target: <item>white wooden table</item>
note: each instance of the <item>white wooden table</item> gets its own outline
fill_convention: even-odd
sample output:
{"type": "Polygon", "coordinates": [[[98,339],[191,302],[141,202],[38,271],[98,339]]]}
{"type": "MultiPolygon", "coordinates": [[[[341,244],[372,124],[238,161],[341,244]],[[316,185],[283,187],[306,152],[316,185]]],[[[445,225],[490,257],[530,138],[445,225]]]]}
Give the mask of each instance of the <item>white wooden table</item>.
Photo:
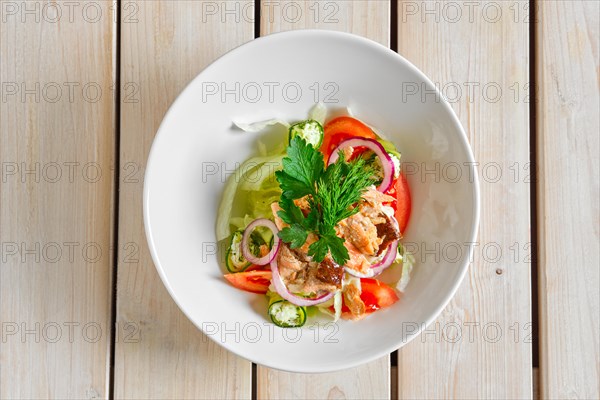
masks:
{"type": "Polygon", "coordinates": [[[1,0],[0,5],[0,323],[0,398],[397,398],[517,399],[534,398],[600,398],[599,281],[599,1],[332,1],[212,1],[172,0],[19,1],[1,0]],[[392,47],[426,73],[448,97],[467,132],[479,166],[482,194],[482,219],[473,262],[460,290],[432,327],[401,350],[364,366],[337,373],[312,375],[285,373],[251,364],[214,344],[188,321],[169,296],[153,267],[144,236],[141,202],[145,161],[158,125],[175,97],[205,66],[231,48],[272,32],[313,27],[352,32],[392,47]]]}

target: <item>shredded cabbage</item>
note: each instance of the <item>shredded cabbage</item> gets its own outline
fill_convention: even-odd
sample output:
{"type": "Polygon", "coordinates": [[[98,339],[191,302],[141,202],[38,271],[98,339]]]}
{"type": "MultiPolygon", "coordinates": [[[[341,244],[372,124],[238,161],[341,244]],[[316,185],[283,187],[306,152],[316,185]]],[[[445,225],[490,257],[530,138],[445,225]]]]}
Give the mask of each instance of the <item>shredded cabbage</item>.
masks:
{"type": "Polygon", "coordinates": [[[327,113],[327,109],[326,108],[322,102],[318,102],[320,103],[315,104],[310,110],[308,114],[308,119],[311,120],[311,119],[318,122],[323,126],[326,118],[327,113]]]}
{"type": "Polygon", "coordinates": [[[334,296],[333,301],[334,299],[334,313],[335,311],[334,318],[334,322],[337,322],[341,316],[342,310],[342,293],[341,291],[337,291],[334,296]]]}
{"type": "Polygon", "coordinates": [[[334,295],[332,299],[314,306],[317,310],[333,318],[334,318],[334,322],[337,322],[341,316],[342,310],[342,291],[338,290],[334,295]],[[334,308],[334,313],[329,309],[332,305],[334,308]]]}
{"type": "Polygon", "coordinates": [[[402,265],[401,277],[396,286],[397,289],[402,292],[404,291],[410,280],[411,276],[410,276],[414,266],[415,260],[414,256],[405,250],[401,243],[400,243],[398,247],[398,254],[394,262],[402,265]]]}
{"type": "Polygon", "coordinates": [[[246,132],[255,133],[259,132],[265,129],[266,127],[278,124],[282,125],[289,129],[290,125],[289,123],[283,120],[279,119],[270,119],[268,120],[251,123],[238,122],[234,121],[234,125],[240,129],[246,132]]]}

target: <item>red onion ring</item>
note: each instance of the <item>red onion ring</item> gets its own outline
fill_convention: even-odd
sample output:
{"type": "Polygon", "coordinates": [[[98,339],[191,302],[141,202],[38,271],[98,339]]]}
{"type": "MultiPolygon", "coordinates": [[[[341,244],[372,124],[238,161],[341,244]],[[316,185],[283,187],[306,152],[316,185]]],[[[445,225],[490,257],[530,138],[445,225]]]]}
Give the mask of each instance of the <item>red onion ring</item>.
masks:
{"type": "Polygon", "coordinates": [[[275,257],[271,262],[272,282],[278,294],[283,298],[293,304],[300,306],[310,306],[319,304],[329,300],[334,296],[334,293],[332,292],[313,299],[309,299],[294,295],[288,290],[283,281],[279,273],[277,260],[275,257]]]}
{"type": "Polygon", "coordinates": [[[329,158],[328,165],[334,163],[339,157],[339,151],[346,147],[366,147],[374,152],[379,158],[382,165],[384,176],[381,184],[377,188],[378,191],[385,192],[389,189],[393,181],[395,171],[395,167],[393,161],[380,143],[374,139],[358,137],[352,137],[341,142],[335,150],[331,154],[329,158]]]}
{"type": "Polygon", "coordinates": [[[280,239],[277,234],[278,230],[274,222],[265,218],[260,218],[253,221],[245,228],[242,239],[241,246],[243,256],[250,262],[257,265],[265,265],[270,263],[275,257],[279,249],[280,243],[280,239]],[[259,258],[254,255],[250,250],[248,244],[249,239],[252,232],[257,226],[263,226],[268,228],[274,233],[274,240],[272,248],[268,254],[259,258]]]}
{"type": "Polygon", "coordinates": [[[361,278],[370,278],[379,275],[393,263],[396,257],[399,241],[395,239],[388,247],[387,251],[385,255],[381,261],[371,266],[369,271],[365,274],[359,272],[351,269],[347,267],[345,267],[346,272],[354,276],[361,278]]]}

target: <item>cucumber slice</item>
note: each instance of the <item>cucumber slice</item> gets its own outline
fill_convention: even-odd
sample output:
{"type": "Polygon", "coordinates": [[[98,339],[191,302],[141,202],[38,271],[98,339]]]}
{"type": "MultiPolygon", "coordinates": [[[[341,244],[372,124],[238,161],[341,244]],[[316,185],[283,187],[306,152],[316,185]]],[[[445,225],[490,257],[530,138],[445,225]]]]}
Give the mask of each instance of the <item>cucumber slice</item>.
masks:
{"type": "Polygon", "coordinates": [[[297,306],[283,299],[275,293],[270,294],[270,299],[268,311],[269,316],[274,324],[280,327],[286,328],[291,327],[300,327],[305,324],[307,317],[306,307],[297,306]]]}
{"type": "MultiPolygon", "coordinates": [[[[244,231],[240,229],[233,233],[231,239],[230,244],[226,252],[226,264],[227,270],[231,273],[242,272],[252,264],[242,255],[241,244],[244,231]]],[[[266,243],[261,235],[256,232],[253,232],[250,237],[250,249],[252,253],[258,256],[260,253],[260,246],[266,243]]]]}
{"type": "Polygon", "coordinates": [[[304,139],[307,143],[311,144],[317,149],[321,146],[324,136],[324,131],[322,125],[318,122],[314,120],[307,120],[295,124],[290,127],[289,132],[289,144],[295,136],[299,136],[304,139]]]}

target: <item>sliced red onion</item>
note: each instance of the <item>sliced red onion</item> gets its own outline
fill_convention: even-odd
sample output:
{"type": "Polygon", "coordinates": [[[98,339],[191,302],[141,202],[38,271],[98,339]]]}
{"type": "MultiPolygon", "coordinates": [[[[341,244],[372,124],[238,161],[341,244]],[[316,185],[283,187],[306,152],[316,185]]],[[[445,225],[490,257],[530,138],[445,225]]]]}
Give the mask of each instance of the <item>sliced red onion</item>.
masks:
{"type": "Polygon", "coordinates": [[[309,299],[292,294],[287,288],[284,283],[279,273],[277,260],[276,258],[271,261],[272,282],[277,292],[281,297],[290,302],[298,306],[310,306],[319,304],[327,301],[334,296],[333,292],[320,296],[316,298],[309,299]]]}
{"type": "Polygon", "coordinates": [[[364,274],[360,272],[351,269],[347,267],[344,268],[349,274],[360,278],[370,278],[376,276],[380,274],[393,263],[396,257],[398,248],[399,241],[396,240],[389,244],[386,254],[378,263],[372,265],[367,273],[364,274]]]}
{"type": "Polygon", "coordinates": [[[395,239],[389,246],[386,254],[380,262],[370,267],[374,270],[382,271],[387,268],[393,263],[397,256],[398,247],[399,241],[395,239]]]}
{"type": "Polygon", "coordinates": [[[275,257],[279,249],[280,243],[280,239],[277,234],[278,230],[274,222],[265,218],[260,218],[253,221],[245,228],[242,239],[241,246],[243,256],[250,262],[257,265],[265,265],[270,263],[275,257]],[[268,254],[260,258],[254,255],[250,250],[248,244],[250,236],[254,229],[260,226],[265,226],[273,232],[274,238],[273,246],[268,254]]]}
{"type": "Polygon", "coordinates": [[[374,152],[379,158],[382,165],[384,176],[382,182],[377,189],[378,191],[383,192],[387,191],[392,184],[395,172],[395,167],[391,158],[380,143],[374,139],[358,137],[352,137],[341,142],[335,150],[331,154],[328,163],[329,165],[335,162],[339,157],[339,151],[347,147],[366,147],[374,152]]]}

